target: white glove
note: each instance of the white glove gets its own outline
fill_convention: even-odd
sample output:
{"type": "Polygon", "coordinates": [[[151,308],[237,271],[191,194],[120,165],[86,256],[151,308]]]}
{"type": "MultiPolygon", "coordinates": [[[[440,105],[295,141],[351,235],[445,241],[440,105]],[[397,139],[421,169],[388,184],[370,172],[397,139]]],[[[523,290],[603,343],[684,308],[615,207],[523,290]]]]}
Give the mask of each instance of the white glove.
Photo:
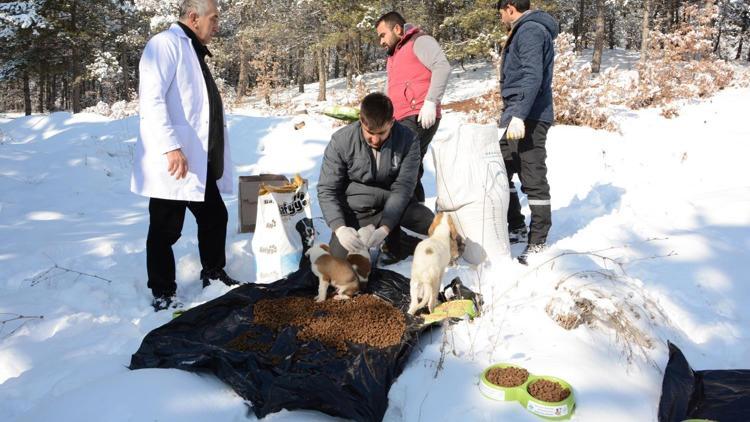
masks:
{"type": "Polygon", "coordinates": [[[391,230],[386,226],[381,226],[373,232],[369,239],[368,244],[368,248],[378,248],[383,242],[388,235],[391,230]]]}
{"type": "Polygon", "coordinates": [[[525,134],[525,128],[524,121],[517,117],[513,117],[507,129],[506,136],[506,140],[519,140],[524,138],[525,134]]]}
{"type": "Polygon", "coordinates": [[[421,109],[419,113],[417,121],[420,122],[423,129],[427,129],[434,125],[436,118],[436,103],[431,101],[425,100],[421,109]]]}
{"type": "Polygon", "coordinates": [[[363,244],[367,246],[369,244],[369,240],[372,235],[375,231],[376,230],[375,225],[371,224],[366,226],[359,229],[358,232],[360,239],[361,240],[363,244]]]}
{"type": "Polygon", "coordinates": [[[336,235],[340,243],[346,250],[350,252],[363,249],[365,246],[363,242],[360,239],[357,232],[354,228],[345,226],[340,226],[335,232],[336,235]]]}

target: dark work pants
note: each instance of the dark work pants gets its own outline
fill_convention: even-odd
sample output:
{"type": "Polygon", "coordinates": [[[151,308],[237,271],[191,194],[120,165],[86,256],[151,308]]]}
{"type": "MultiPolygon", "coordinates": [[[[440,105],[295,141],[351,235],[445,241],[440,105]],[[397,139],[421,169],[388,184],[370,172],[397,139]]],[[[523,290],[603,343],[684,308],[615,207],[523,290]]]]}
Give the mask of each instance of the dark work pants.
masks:
{"type": "MultiPolygon", "coordinates": [[[[401,237],[407,235],[399,228],[401,226],[419,234],[427,235],[428,230],[434,218],[434,214],[428,208],[412,199],[403,213],[399,226],[392,229],[385,241],[388,250],[395,255],[407,255],[413,253],[413,250],[409,251],[402,250],[405,242],[401,237]]],[[[380,224],[383,211],[366,215],[357,215],[352,212],[345,212],[345,222],[348,227],[352,227],[356,229],[372,224],[377,228],[380,224]]],[[[332,233],[332,237],[330,242],[331,254],[341,258],[346,257],[347,251],[339,242],[335,234],[336,233],[332,233]]]]}
{"type": "Polygon", "coordinates": [[[223,269],[226,263],[225,251],[226,231],[228,214],[215,180],[209,171],[207,175],[205,202],[196,202],[151,198],[149,205],[150,222],[147,240],[147,259],[148,287],[152,289],[154,296],[174,294],[176,290],[175,273],[175,260],[172,247],[181,236],[186,210],[189,209],[196,219],[198,230],[199,253],[203,270],[223,269]]]}
{"type": "Polygon", "coordinates": [[[423,129],[417,120],[418,116],[417,115],[413,115],[398,121],[416,134],[420,144],[420,164],[418,174],[417,184],[415,190],[415,197],[418,202],[425,202],[425,192],[421,181],[424,171],[422,162],[430,143],[439,127],[440,119],[436,119],[434,125],[427,129],[423,129]]]}
{"type": "Polygon", "coordinates": [[[513,174],[518,174],[522,185],[522,192],[526,194],[531,212],[528,243],[538,244],[545,243],[551,226],[550,188],[547,180],[546,153],[546,137],[550,124],[546,122],[527,120],[525,124],[525,134],[524,139],[517,141],[508,141],[503,135],[500,144],[511,190],[509,206],[507,215],[509,230],[525,227],[525,220],[521,211],[520,202],[512,180],[513,174]]]}

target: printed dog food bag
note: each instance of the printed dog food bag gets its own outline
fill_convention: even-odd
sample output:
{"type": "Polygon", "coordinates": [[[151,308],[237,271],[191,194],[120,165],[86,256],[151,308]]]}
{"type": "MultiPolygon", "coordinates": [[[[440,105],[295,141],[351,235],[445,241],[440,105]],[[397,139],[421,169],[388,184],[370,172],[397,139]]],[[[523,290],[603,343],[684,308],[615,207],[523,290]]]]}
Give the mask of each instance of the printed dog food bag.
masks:
{"type": "Polygon", "coordinates": [[[292,183],[281,186],[261,186],[258,199],[258,208],[256,218],[256,230],[252,240],[252,251],[255,259],[256,277],[256,283],[266,283],[275,281],[299,269],[299,265],[304,253],[313,244],[315,232],[313,226],[310,199],[307,186],[307,181],[296,175],[292,183]]]}

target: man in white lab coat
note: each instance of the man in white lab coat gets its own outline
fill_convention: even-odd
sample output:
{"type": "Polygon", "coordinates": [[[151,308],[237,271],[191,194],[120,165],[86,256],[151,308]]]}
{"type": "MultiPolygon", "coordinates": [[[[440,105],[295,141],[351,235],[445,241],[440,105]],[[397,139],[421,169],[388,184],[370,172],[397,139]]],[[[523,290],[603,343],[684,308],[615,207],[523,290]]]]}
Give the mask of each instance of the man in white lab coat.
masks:
{"type": "Polygon", "coordinates": [[[210,53],[206,46],[218,30],[219,11],[215,0],[183,0],[180,6],[180,19],[168,29],[154,36],[147,44],[140,61],[140,135],[137,142],[131,186],[133,192],[150,198],[149,208],[150,220],[147,242],[147,261],[148,285],[154,296],[153,306],[156,311],[176,306],[175,260],[172,247],[181,235],[186,209],[190,210],[197,222],[199,249],[202,267],[201,276],[204,288],[213,280],[220,280],[228,285],[238,284],[223,269],[226,263],[225,246],[228,215],[220,193],[231,193],[233,186],[232,167],[222,101],[216,85],[204,59],[210,53]]]}

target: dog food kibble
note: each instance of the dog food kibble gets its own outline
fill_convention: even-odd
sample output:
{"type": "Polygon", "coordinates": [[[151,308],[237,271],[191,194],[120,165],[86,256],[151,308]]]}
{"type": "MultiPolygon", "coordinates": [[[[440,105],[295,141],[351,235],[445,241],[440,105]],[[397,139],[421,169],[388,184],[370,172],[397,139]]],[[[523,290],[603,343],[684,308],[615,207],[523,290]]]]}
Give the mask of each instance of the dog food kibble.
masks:
{"type": "Polygon", "coordinates": [[[488,371],[486,376],[487,380],[493,384],[503,387],[515,387],[524,383],[528,377],[529,373],[526,369],[513,367],[507,367],[505,368],[493,368],[488,371]]]}
{"type": "Polygon", "coordinates": [[[406,323],[403,313],[388,303],[372,295],[360,295],[348,300],[328,300],[318,303],[309,297],[291,297],[259,300],[254,306],[254,322],[277,331],[289,326],[299,327],[297,337],[303,341],[317,340],[342,352],[347,350],[347,342],[367,345],[378,348],[384,348],[398,344],[404,334],[406,323]]]}
{"type": "Polygon", "coordinates": [[[536,381],[529,385],[528,392],[536,399],[547,402],[558,402],[567,398],[570,394],[570,390],[562,387],[559,383],[542,379],[536,381]]]}

